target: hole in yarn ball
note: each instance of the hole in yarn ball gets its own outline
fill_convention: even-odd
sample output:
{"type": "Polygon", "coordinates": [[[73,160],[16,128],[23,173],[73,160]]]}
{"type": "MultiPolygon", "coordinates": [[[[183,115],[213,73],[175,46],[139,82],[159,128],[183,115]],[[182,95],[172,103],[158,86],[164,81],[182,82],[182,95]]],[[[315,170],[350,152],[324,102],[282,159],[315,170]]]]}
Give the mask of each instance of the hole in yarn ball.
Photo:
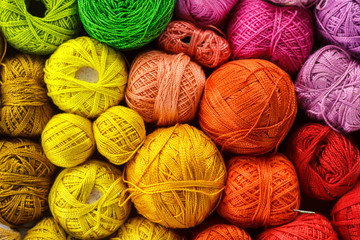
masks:
{"type": "Polygon", "coordinates": [[[93,188],[86,202],[86,204],[91,204],[98,201],[102,196],[102,192],[101,192],[98,190],[94,188],[94,190],[93,188]]]}
{"type": "Polygon", "coordinates": [[[183,38],[182,37],[181,41],[187,44],[189,44],[191,40],[191,37],[189,36],[187,36],[183,38]]]}
{"type": "Polygon", "coordinates": [[[75,76],[76,79],[84,81],[91,83],[97,83],[99,79],[99,74],[97,70],[93,68],[89,67],[82,67],[76,71],[75,76]]]}
{"type": "Polygon", "coordinates": [[[45,17],[47,9],[43,2],[39,0],[28,0],[27,3],[27,11],[32,15],[41,18],[45,17]]]}

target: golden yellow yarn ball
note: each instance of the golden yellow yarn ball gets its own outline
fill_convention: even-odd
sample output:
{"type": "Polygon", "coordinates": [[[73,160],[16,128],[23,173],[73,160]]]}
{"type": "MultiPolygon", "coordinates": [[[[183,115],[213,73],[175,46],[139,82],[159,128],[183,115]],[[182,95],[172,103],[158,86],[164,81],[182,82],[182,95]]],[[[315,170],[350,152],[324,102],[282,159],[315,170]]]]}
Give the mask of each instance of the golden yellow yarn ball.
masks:
{"type": "Polygon", "coordinates": [[[115,106],[102,113],[94,122],[93,127],[94,135],[98,151],[112,163],[118,165],[123,164],[132,159],[138,149],[140,148],[144,141],[146,136],[146,131],[144,122],[141,116],[135,111],[129,108],[122,106],[115,106]]]}
{"type": "Polygon", "coordinates": [[[40,144],[24,139],[14,139],[10,140],[0,140],[0,222],[8,226],[16,226],[31,222],[41,217],[48,209],[48,203],[47,198],[52,182],[52,175],[55,171],[55,167],[46,157],[42,149],[40,144]]]}
{"type": "Polygon", "coordinates": [[[64,231],[60,225],[55,221],[53,217],[46,217],[40,221],[33,227],[27,231],[25,236],[23,240],[66,240],[66,235],[64,231]]]}
{"type": "Polygon", "coordinates": [[[42,146],[47,157],[53,164],[62,167],[72,167],[80,164],[87,160],[92,155],[95,150],[95,142],[93,134],[91,121],[79,115],[68,113],[60,113],[52,117],[42,132],[41,139],[42,146]]]}
{"type": "Polygon", "coordinates": [[[169,128],[159,128],[147,136],[143,145],[136,154],[135,158],[126,164],[126,182],[128,185],[131,199],[138,212],[149,220],[170,228],[187,228],[192,227],[202,222],[210,213],[214,211],[220,200],[221,194],[224,188],[226,179],[226,169],[224,161],[220,153],[211,139],[202,132],[196,128],[186,124],[178,124],[169,128]]]}
{"type": "Polygon", "coordinates": [[[4,225],[0,227],[0,239],[5,240],[21,240],[21,236],[20,232],[19,232],[8,227],[4,225]]]}
{"type": "Polygon", "coordinates": [[[24,54],[18,54],[10,58],[5,59],[0,72],[2,81],[1,90],[1,113],[0,128],[2,133],[12,136],[19,137],[33,137],[40,136],[43,129],[53,114],[51,102],[47,95],[47,90],[44,81],[44,73],[43,69],[45,65],[45,59],[41,57],[24,54]]]}
{"type": "Polygon", "coordinates": [[[128,78],[128,73],[126,65],[126,61],[122,54],[109,46],[85,35],[84,36],[69,40],[59,46],[46,62],[45,70],[45,80],[48,90],[48,94],[55,104],[63,111],[77,114],[89,118],[93,118],[98,116],[107,109],[118,104],[124,97],[124,93],[128,78]]]}
{"type": "Polygon", "coordinates": [[[126,221],[131,209],[131,205],[130,201],[125,202],[127,195],[124,191],[126,190],[126,186],[122,179],[122,172],[114,166],[109,163],[96,160],[90,160],[80,165],[62,170],[57,177],[51,189],[49,196],[49,204],[51,212],[57,222],[59,222],[66,232],[73,237],[81,239],[98,239],[106,237],[112,234],[126,221]]]}
{"type": "Polygon", "coordinates": [[[182,240],[185,238],[173,230],[162,226],[156,223],[152,222],[145,218],[141,216],[137,216],[127,220],[120,228],[117,233],[115,237],[110,238],[110,240],[154,240],[152,239],[161,240],[182,240]]]}

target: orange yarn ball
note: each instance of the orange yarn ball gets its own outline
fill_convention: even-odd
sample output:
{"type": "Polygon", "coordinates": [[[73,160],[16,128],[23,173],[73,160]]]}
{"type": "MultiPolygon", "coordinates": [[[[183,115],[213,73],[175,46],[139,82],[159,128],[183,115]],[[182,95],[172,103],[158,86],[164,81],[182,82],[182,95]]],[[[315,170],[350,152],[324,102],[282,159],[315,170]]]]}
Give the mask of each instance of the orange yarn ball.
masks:
{"type": "Polygon", "coordinates": [[[297,216],[297,212],[293,209],[298,209],[300,204],[300,190],[297,175],[294,166],[283,154],[278,153],[274,155],[254,156],[240,156],[234,157],[228,162],[227,169],[228,176],[223,199],[217,209],[218,213],[229,222],[240,227],[249,228],[253,227],[282,225],[291,221],[297,216]]]}
{"type": "Polygon", "coordinates": [[[287,73],[274,64],[266,60],[252,59],[243,59],[229,62],[223,65],[213,72],[207,80],[205,85],[204,94],[200,104],[199,113],[199,120],[201,128],[224,150],[239,154],[264,154],[278,147],[289,131],[295,119],[297,111],[297,105],[293,82],[287,73]]]}
{"type": "Polygon", "coordinates": [[[197,113],[198,107],[205,83],[206,78],[201,66],[190,60],[190,57],[182,53],[175,55],[170,55],[163,52],[154,50],[139,55],[133,62],[130,71],[128,83],[125,98],[128,106],[139,113],[147,123],[154,123],[159,126],[170,126],[179,123],[185,123],[194,119],[197,113]]]}
{"type": "Polygon", "coordinates": [[[221,224],[217,224],[205,230],[198,234],[195,240],[227,240],[231,239],[242,240],[251,240],[251,238],[249,234],[244,230],[233,225],[221,224]]]}

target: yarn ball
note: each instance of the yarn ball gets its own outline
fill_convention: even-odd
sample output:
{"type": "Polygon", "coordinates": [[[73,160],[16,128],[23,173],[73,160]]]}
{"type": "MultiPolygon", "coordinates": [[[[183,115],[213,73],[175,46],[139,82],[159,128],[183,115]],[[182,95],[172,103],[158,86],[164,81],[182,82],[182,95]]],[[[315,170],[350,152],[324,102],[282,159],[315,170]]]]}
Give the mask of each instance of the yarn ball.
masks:
{"type": "Polygon", "coordinates": [[[0,226],[0,239],[9,240],[21,240],[21,233],[16,230],[14,230],[4,225],[2,226],[0,226]]]}
{"type": "Polygon", "coordinates": [[[1,31],[0,29],[0,63],[1,63],[6,53],[7,47],[7,42],[2,32],[1,31]]]}
{"type": "Polygon", "coordinates": [[[46,126],[41,136],[41,143],[44,151],[47,157],[54,165],[65,168],[68,167],[72,167],[80,164],[87,160],[95,152],[95,141],[93,133],[91,121],[81,116],[69,113],[61,113],[52,117],[46,126]]]}
{"type": "Polygon", "coordinates": [[[336,45],[341,47],[356,58],[360,58],[360,41],[359,37],[360,33],[360,26],[358,20],[360,16],[360,2],[356,0],[327,0],[326,4],[323,4],[323,7],[319,9],[315,9],[314,13],[316,21],[315,26],[318,37],[318,39],[324,43],[336,45]]]}
{"type": "Polygon", "coordinates": [[[57,49],[46,62],[45,69],[45,80],[48,90],[48,94],[55,104],[63,111],[77,114],[89,118],[93,118],[98,116],[103,112],[110,107],[118,104],[124,97],[125,88],[127,83],[128,75],[126,64],[126,59],[117,51],[103,43],[89,37],[83,36],[68,41],[60,45],[57,49]]]}
{"type": "Polygon", "coordinates": [[[80,18],[87,33],[92,37],[117,49],[126,50],[136,49],[146,45],[159,36],[164,30],[166,26],[170,21],[173,15],[175,0],[152,0],[144,1],[124,0],[116,2],[112,0],[93,1],[91,0],[78,0],[80,18]]]}
{"type": "Polygon", "coordinates": [[[0,72],[2,81],[1,86],[1,108],[0,131],[4,134],[16,137],[35,137],[40,136],[43,129],[53,114],[51,102],[47,95],[47,90],[44,81],[44,73],[43,69],[45,64],[45,59],[37,56],[24,54],[18,54],[12,57],[6,58],[2,65],[0,72]]]}
{"type": "Polygon", "coordinates": [[[112,163],[116,165],[121,165],[132,159],[137,151],[142,145],[146,136],[146,131],[144,121],[138,113],[129,108],[121,106],[114,106],[103,113],[93,122],[93,131],[98,151],[112,163]]]}
{"type": "Polygon", "coordinates": [[[228,175],[223,198],[216,211],[230,223],[243,228],[256,228],[262,226],[266,227],[271,226],[283,225],[291,221],[297,216],[297,212],[293,209],[298,209],[300,204],[300,190],[297,176],[293,165],[282,153],[277,153],[272,155],[252,156],[236,156],[230,159],[227,165],[227,171],[228,175]]]}
{"type": "Polygon", "coordinates": [[[189,22],[176,20],[169,23],[164,32],[160,36],[158,40],[159,47],[169,53],[180,53],[182,52],[188,55],[196,62],[205,67],[214,68],[228,61],[231,55],[231,50],[228,41],[215,32],[209,29],[203,30],[197,27],[193,24],[189,22]]]}
{"type": "Polygon", "coordinates": [[[245,59],[232,61],[225,64],[215,70],[206,81],[203,97],[200,103],[199,112],[199,122],[202,129],[221,147],[222,151],[226,150],[238,154],[264,154],[278,147],[287,134],[295,119],[297,111],[297,103],[293,83],[288,74],[272,63],[265,60],[255,59],[245,59]]]}
{"type": "Polygon", "coordinates": [[[314,5],[319,2],[319,5],[317,6],[321,7],[321,2],[327,0],[267,0],[273,3],[278,4],[284,6],[296,6],[305,8],[309,8],[313,6],[314,5]]]}
{"type": "Polygon", "coordinates": [[[186,20],[194,23],[201,28],[205,28],[211,25],[217,27],[223,27],[231,10],[235,5],[239,1],[235,0],[220,0],[216,1],[202,0],[177,0],[174,13],[180,19],[186,20]]]}
{"type": "Polygon", "coordinates": [[[64,231],[60,225],[55,221],[53,217],[46,217],[40,221],[33,227],[27,231],[25,235],[23,240],[67,240],[66,235],[64,231]]]}
{"type": "Polygon", "coordinates": [[[332,219],[332,223],[334,227],[341,237],[345,240],[355,240],[360,239],[360,213],[359,215],[360,209],[360,183],[358,182],[354,188],[342,196],[335,204],[332,210],[331,215],[332,219]]]}
{"type": "Polygon", "coordinates": [[[271,61],[290,74],[296,74],[300,69],[302,65],[310,54],[312,50],[314,40],[312,14],[308,9],[296,7],[292,7],[276,6],[265,1],[261,0],[244,0],[239,2],[235,7],[227,28],[227,36],[232,52],[233,59],[256,58],[261,58],[271,61]]]}
{"type": "Polygon", "coordinates": [[[159,126],[170,126],[179,123],[185,123],[194,119],[197,114],[198,105],[202,94],[206,79],[205,74],[201,66],[190,60],[190,57],[182,53],[174,55],[164,53],[164,52],[154,50],[140,54],[133,62],[130,71],[128,84],[126,89],[125,98],[127,105],[141,115],[146,123],[153,123],[159,126]]]}
{"type": "Polygon", "coordinates": [[[40,144],[31,141],[26,139],[14,139],[10,140],[0,140],[0,222],[5,225],[14,227],[31,222],[41,217],[48,209],[48,203],[47,198],[52,182],[52,175],[55,171],[55,167],[45,156],[40,144]]]}
{"type": "Polygon", "coordinates": [[[155,239],[174,240],[181,240],[185,239],[173,230],[166,228],[156,223],[152,222],[145,218],[141,216],[137,216],[127,220],[119,229],[115,237],[110,238],[110,240],[151,240],[155,239]]]}
{"type": "Polygon", "coordinates": [[[213,226],[212,226],[198,234],[195,240],[227,240],[231,239],[242,240],[251,240],[251,238],[249,234],[244,230],[233,225],[223,224],[218,224],[213,226]]]}
{"type": "Polygon", "coordinates": [[[57,177],[51,189],[49,196],[49,206],[52,214],[57,222],[62,226],[65,231],[73,237],[81,239],[98,239],[106,237],[114,233],[126,220],[129,215],[131,208],[130,201],[124,202],[127,197],[124,193],[126,186],[122,180],[122,172],[114,166],[108,163],[96,160],[90,160],[80,165],[62,170],[57,177]],[[119,203],[123,203],[120,208],[119,203]]]}
{"type": "Polygon", "coordinates": [[[135,158],[126,164],[126,182],[128,185],[131,199],[138,212],[149,220],[170,228],[188,228],[199,224],[214,211],[219,202],[225,185],[226,175],[226,169],[224,161],[220,153],[213,142],[201,131],[192,126],[185,124],[178,124],[172,127],[157,129],[147,136],[143,145],[136,154],[135,158]]]}
{"type": "Polygon", "coordinates": [[[0,0],[0,26],[9,44],[20,51],[25,53],[45,55],[53,53],[59,45],[68,40],[77,36],[80,30],[81,23],[79,19],[77,1],[75,0],[43,0],[35,1],[13,0],[0,0]],[[31,13],[42,10],[38,10],[44,8],[43,12],[39,13],[40,17],[31,13]]]}
{"type": "Polygon", "coordinates": [[[315,123],[309,123],[301,127],[291,134],[289,141],[289,145],[287,148],[287,156],[293,163],[297,171],[302,192],[312,198],[324,200],[334,200],[340,197],[352,188],[353,188],[360,174],[360,158],[358,148],[345,136],[331,129],[330,127],[315,123]]]}
{"type": "Polygon", "coordinates": [[[276,227],[267,229],[259,235],[257,236],[256,240],[301,240],[338,240],[337,234],[333,228],[330,221],[324,216],[320,214],[316,213],[312,214],[302,213],[297,216],[292,222],[276,227]]]}
{"type": "Polygon", "coordinates": [[[360,129],[360,121],[358,117],[360,114],[360,100],[358,97],[360,93],[360,65],[344,50],[339,47],[332,45],[327,45],[318,50],[309,57],[300,71],[294,84],[299,105],[305,112],[310,119],[322,121],[335,130],[339,131],[348,132],[356,131],[360,129]]]}

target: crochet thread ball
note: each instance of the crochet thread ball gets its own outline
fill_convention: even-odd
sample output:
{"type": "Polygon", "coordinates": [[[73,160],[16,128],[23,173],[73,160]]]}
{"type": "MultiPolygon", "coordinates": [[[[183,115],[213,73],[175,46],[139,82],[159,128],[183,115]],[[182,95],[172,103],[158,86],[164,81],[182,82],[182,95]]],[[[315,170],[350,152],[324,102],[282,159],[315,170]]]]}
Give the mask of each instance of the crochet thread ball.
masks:
{"type": "Polygon", "coordinates": [[[47,90],[44,81],[44,74],[43,70],[45,63],[45,59],[41,57],[24,54],[18,54],[10,58],[6,58],[2,65],[0,72],[2,81],[1,88],[2,101],[1,106],[1,110],[0,131],[4,134],[17,137],[38,137],[53,114],[51,102],[47,95],[47,90]]]}
{"type": "Polygon", "coordinates": [[[251,240],[251,238],[249,234],[244,230],[233,225],[223,224],[217,224],[206,229],[200,233],[199,233],[195,239],[196,240],[227,240],[231,239],[242,240],[251,240]]]}
{"type": "Polygon", "coordinates": [[[319,120],[323,121],[334,130],[338,131],[349,132],[360,130],[360,121],[358,117],[360,113],[360,100],[358,97],[360,93],[360,67],[359,63],[351,58],[347,52],[339,47],[332,45],[327,45],[318,50],[309,57],[300,71],[294,84],[298,102],[300,107],[304,110],[308,117],[314,120],[319,120]]]}
{"type": "Polygon", "coordinates": [[[167,54],[160,51],[153,50],[140,54],[133,62],[130,71],[128,84],[126,90],[125,99],[128,106],[139,113],[143,118],[146,123],[153,123],[159,126],[170,126],[179,123],[185,123],[194,119],[197,114],[198,105],[202,94],[206,79],[205,73],[199,65],[191,61],[189,56],[182,53],[174,55],[167,54]]]}
{"type": "Polygon", "coordinates": [[[228,176],[224,192],[224,196],[216,211],[229,222],[237,226],[245,228],[256,228],[262,226],[266,227],[271,226],[283,225],[291,221],[297,216],[297,212],[293,209],[298,209],[300,204],[300,189],[296,172],[292,164],[284,155],[278,153],[273,155],[253,156],[238,156],[231,158],[227,165],[227,170],[228,176]]]}
{"type": "Polygon", "coordinates": [[[332,220],[332,224],[339,234],[344,240],[354,240],[359,239],[360,235],[360,214],[359,216],[360,208],[360,185],[358,182],[355,187],[351,190],[345,194],[337,201],[332,210],[331,214],[332,220]]]}
{"type": "Polygon", "coordinates": [[[193,24],[189,22],[176,20],[169,23],[164,32],[160,36],[158,40],[159,47],[169,53],[184,53],[188,55],[196,62],[203,66],[207,67],[214,68],[228,61],[231,55],[231,50],[229,44],[226,39],[217,34],[216,32],[209,29],[203,30],[197,27],[193,24]]]}
{"type": "Polygon", "coordinates": [[[23,240],[67,240],[66,235],[64,231],[60,225],[55,221],[53,217],[47,217],[42,220],[38,222],[35,226],[28,230],[25,235],[23,240]]]}
{"type": "Polygon", "coordinates": [[[90,160],[80,165],[62,170],[56,179],[51,189],[49,196],[49,204],[51,212],[55,219],[64,229],[69,234],[73,237],[81,239],[98,239],[106,237],[115,232],[126,220],[129,215],[131,208],[130,202],[124,202],[125,198],[127,198],[127,194],[122,193],[127,188],[121,178],[122,172],[114,166],[108,163],[96,160],[90,160]],[[123,202],[122,207],[118,205],[123,202]]]}
{"type": "Polygon", "coordinates": [[[0,63],[1,63],[6,53],[7,47],[7,42],[2,32],[1,31],[0,29],[0,63]]]}
{"type": "Polygon", "coordinates": [[[232,61],[225,64],[215,70],[206,81],[203,97],[200,103],[199,112],[199,122],[202,129],[221,147],[222,151],[228,151],[239,154],[264,154],[278,147],[287,134],[295,119],[297,111],[297,106],[295,93],[293,84],[288,74],[272,63],[265,60],[250,59],[232,61]]]}
{"type": "Polygon", "coordinates": [[[173,15],[175,0],[153,0],[143,1],[125,0],[114,3],[112,0],[104,0],[100,2],[88,0],[78,0],[80,17],[86,31],[90,36],[117,49],[126,50],[136,49],[146,45],[152,41],[160,35],[170,21],[173,15]]]}
{"type": "Polygon", "coordinates": [[[112,163],[116,165],[120,165],[125,163],[132,159],[137,151],[142,145],[146,136],[146,131],[144,121],[138,113],[129,108],[121,106],[114,106],[103,113],[93,122],[93,131],[98,151],[112,163]]]}
{"type": "Polygon", "coordinates": [[[310,197],[323,200],[334,200],[340,197],[352,188],[353,188],[360,174],[360,160],[359,151],[355,145],[347,138],[341,134],[336,132],[327,126],[315,123],[310,123],[301,127],[290,136],[289,145],[287,148],[287,156],[293,163],[298,173],[300,185],[302,192],[310,197]]]}
{"type": "Polygon", "coordinates": [[[267,229],[259,235],[257,236],[256,240],[284,240],[282,239],[291,240],[338,240],[337,234],[333,228],[330,221],[324,216],[318,213],[312,214],[300,213],[292,222],[276,227],[267,229]]]}
{"type": "Polygon", "coordinates": [[[0,26],[9,44],[20,51],[25,53],[45,55],[53,53],[60,44],[78,35],[80,28],[80,22],[78,14],[77,0],[40,0],[46,9],[43,17],[32,15],[32,10],[36,11],[37,5],[35,1],[13,0],[0,0],[0,26]]]}
{"type": "Polygon", "coordinates": [[[45,69],[45,80],[48,90],[48,94],[55,104],[63,111],[77,114],[89,118],[93,118],[98,116],[103,112],[110,107],[118,104],[124,97],[124,93],[127,82],[128,76],[126,65],[126,60],[119,52],[100,42],[89,37],[84,36],[69,40],[58,47],[46,62],[45,69]]]}
{"type": "Polygon", "coordinates": [[[220,153],[213,142],[201,131],[192,126],[185,124],[179,124],[168,128],[160,128],[148,135],[143,145],[136,154],[135,158],[126,164],[126,182],[128,185],[131,199],[138,212],[149,220],[170,228],[188,228],[199,224],[214,211],[220,200],[222,192],[224,188],[226,177],[226,169],[224,161],[220,153]]]}
{"type": "Polygon", "coordinates": [[[202,28],[206,28],[210,25],[217,27],[223,27],[231,10],[237,2],[237,0],[220,0],[216,1],[200,0],[179,0],[176,2],[174,14],[180,19],[186,20],[191,22],[202,28]]]}
{"type": "Polygon", "coordinates": [[[41,136],[41,143],[44,151],[47,157],[54,165],[65,168],[68,167],[72,167],[80,164],[87,160],[95,151],[95,141],[92,129],[92,123],[88,119],[74,114],[66,113],[61,113],[52,117],[46,126],[41,136]]]}
{"type": "Polygon", "coordinates": [[[305,8],[309,8],[318,3],[318,7],[321,7],[322,5],[322,1],[327,1],[325,0],[267,0],[273,3],[285,6],[296,6],[305,8]]]}
{"type": "Polygon", "coordinates": [[[290,74],[296,74],[300,69],[302,65],[310,54],[314,43],[312,15],[308,9],[296,7],[292,7],[276,6],[262,0],[244,0],[239,2],[235,7],[227,28],[227,35],[232,51],[232,56],[234,59],[255,58],[261,58],[271,61],[290,74]]]}
{"type": "Polygon", "coordinates": [[[324,43],[333,44],[341,47],[356,58],[360,58],[360,41],[359,37],[360,33],[360,27],[357,19],[360,17],[360,3],[355,0],[344,0],[340,1],[336,0],[327,0],[327,3],[320,9],[315,9],[314,13],[316,21],[316,31],[319,39],[324,43]]]}
{"type": "Polygon", "coordinates": [[[14,230],[4,225],[0,227],[0,239],[9,240],[21,240],[21,233],[16,230],[14,230]]]}
{"type": "Polygon", "coordinates": [[[48,203],[47,198],[52,182],[52,175],[55,171],[55,167],[45,156],[40,144],[24,139],[14,139],[10,140],[1,140],[0,145],[0,222],[5,225],[15,227],[35,220],[41,217],[48,209],[48,203]]]}
{"type": "Polygon", "coordinates": [[[173,230],[162,226],[156,223],[152,222],[145,218],[141,216],[137,216],[127,220],[119,229],[115,237],[110,238],[110,240],[150,240],[154,239],[179,240],[185,239],[173,230]]]}

